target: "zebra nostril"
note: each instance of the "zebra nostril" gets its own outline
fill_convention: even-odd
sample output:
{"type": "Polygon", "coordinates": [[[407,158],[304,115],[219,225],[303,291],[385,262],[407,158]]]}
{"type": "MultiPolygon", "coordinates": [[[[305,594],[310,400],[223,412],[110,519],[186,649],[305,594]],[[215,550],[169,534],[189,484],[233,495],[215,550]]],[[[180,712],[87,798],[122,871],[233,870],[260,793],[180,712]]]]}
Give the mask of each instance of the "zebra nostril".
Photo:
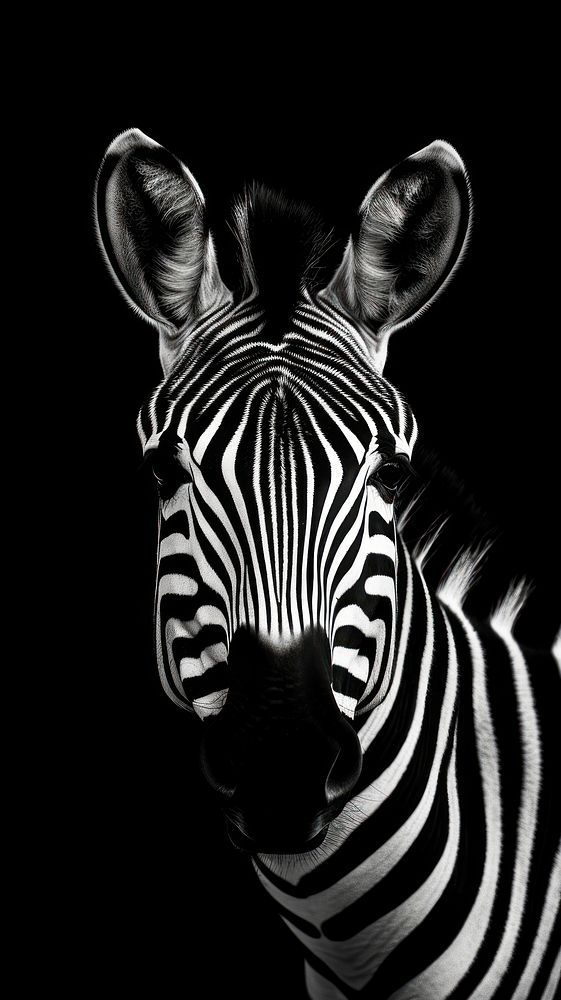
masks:
{"type": "Polygon", "coordinates": [[[340,800],[348,799],[360,775],[362,764],[362,754],[358,738],[353,729],[345,722],[344,734],[341,740],[341,744],[336,756],[325,781],[325,797],[328,805],[340,800]]]}

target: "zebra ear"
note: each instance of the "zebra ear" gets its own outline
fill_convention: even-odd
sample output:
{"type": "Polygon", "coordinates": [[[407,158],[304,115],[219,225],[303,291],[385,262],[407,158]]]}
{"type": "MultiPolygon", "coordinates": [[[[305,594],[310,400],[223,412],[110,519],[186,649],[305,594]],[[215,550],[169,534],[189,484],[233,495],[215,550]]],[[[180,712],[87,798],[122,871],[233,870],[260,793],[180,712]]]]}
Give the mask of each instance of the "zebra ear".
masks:
{"type": "Polygon", "coordinates": [[[101,247],[112,275],[128,303],[144,318],[158,328],[160,335],[160,355],[164,372],[170,369],[183,345],[192,322],[205,312],[229,298],[230,294],[220,278],[211,237],[206,226],[203,197],[197,182],[179,159],[137,129],[130,129],[116,137],[107,150],[97,177],[95,196],[96,223],[101,247]]]}
{"type": "Polygon", "coordinates": [[[435,141],[382,175],[369,191],[360,209],[357,232],[349,239],[342,262],[324,295],[360,320],[364,337],[379,369],[383,369],[389,336],[397,329],[413,321],[431,304],[450,279],[463,254],[470,228],[471,202],[469,182],[463,162],[453,147],[442,141],[435,141]]]}

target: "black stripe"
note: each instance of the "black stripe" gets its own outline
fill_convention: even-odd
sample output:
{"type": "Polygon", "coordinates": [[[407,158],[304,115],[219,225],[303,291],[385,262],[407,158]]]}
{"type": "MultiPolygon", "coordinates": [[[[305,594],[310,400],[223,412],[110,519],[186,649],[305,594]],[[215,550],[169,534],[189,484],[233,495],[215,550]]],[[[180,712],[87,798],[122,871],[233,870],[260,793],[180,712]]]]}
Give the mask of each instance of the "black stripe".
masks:
{"type": "Polygon", "coordinates": [[[456,619],[452,617],[452,627],[459,668],[458,728],[456,769],[460,814],[460,840],[455,867],[449,882],[426,919],[386,957],[369,984],[374,995],[389,996],[429,966],[447,949],[461,929],[475,901],[485,861],[485,821],[481,785],[481,777],[474,730],[474,712],[472,690],[472,666],[471,653],[464,630],[456,619]]]}
{"type": "MultiPolygon", "coordinates": [[[[553,926],[549,941],[530,991],[527,1000],[543,1000],[543,992],[551,974],[553,966],[559,955],[561,948],[561,908],[558,907],[557,914],[553,926]]],[[[501,1000],[502,1000],[502,985],[501,987],[501,1000]]],[[[555,996],[559,997],[559,990],[555,996]]],[[[496,996],[500,996],[498,990],[496,996]]]]}
{"type": "Polygon", "coordinates": [[[474,962],[463,979],[451,994],[449,1000],[468,1000],[488,970],[499,947],[506,922],[512,889],[512,873],[514,869],[522,772],[522,765],[517,703],[513,683],[511,661],[503,641],[487,626],[479,626],[478,633],[484,648],[486,662],[492,666],[486,671],[488,695],[499,756],[500,793],[502,814],[501,856],[498,881],[492,906],[491,917],[483,943],[474,962]]]}
{"type": "MultiPolygon", "coordinates": [[[[423,586],[418,572],[413,564],[412,569],[412,617],[410,634],[403,668],[405,680],[401,683],[392,709],[385,723],[364,754],[363,759],[363,768],[356,791],[360,792],[375,783],[377,779],[395,758],[410,729],[417,701],[420,670],[426,637],[426,601],[423,586]]],[[[402,623],[399,616],[402,612],[405,600],[405,574],[398,574],[398,635],[400,634],[402,623]]],[[[357,721],[362,724],[360,715],[357,721]]]]}
{"type": "Polygon", "coordinates": [[[332,940],[345,940],[407,900],[425,881],[440,860],[448,839],[449,810],[447,788],[447,776],[453,743],[453,731],[449,736],[432,807],[422,830],[403,857],[376,886],[366,891],[359,898],[322,925],[323,934],[332,940]]]}
{"type": "Polygon", "coordinates": [[[182,682],[186,697],[191,702],[228,687],[228,671],[227,664],[223,663],[219,663],[206,669],[204,673],[195,677],[182,678],[182,682]]]}
{"type": "MultiPolygon", "coordinates": [[[[234,321],[244,318],[233,311],[216,324],[203,331],[193,331],[185,347],[185,353],[172,372],[171,378],[162,384],[156,400],[155,409],[157,426],[161,427],[164,422],[170,406],[174,407],[179,402],[186,403],[185,394],[187,389],[192,397],[198,390],[198,380],[204,378],[205,384],[208,380],[215,358],[210,356],[210,371],[206,366],[203,354],[204,348],[207,344],[214,345],[218,336],[234,321]],[[199,372],[190,370],[196,356],[200,368],[199,372]]],[[[263,318],[258,316],[253,320],[249,320],[236,331],[236,337],[256,330],[263,318]]],[[[228,343],[219,347],[229,347],[228,343]]],[[[179,419],[177,415],[176,425],[179,419]]],[[[254,311],[249,309],[249,313],[254,311]]]]}
{"type": "Polygon", "coordinates": [[[225,644],[226,636],[224,628],[220,625],[213,624],[209,624],[201,627],[195,635],[178,637],[172,641],[172,652],[175,660],[178,664],[183,658],[199,658],[203,651],[210,647],[221,643],[225,644]]]}
{"type": "Polygon", "coordinates": [[[308,936],[314,938],[320,938],[320,933],[314,925],[297,914],[278,903],[277,902],[275,908],[278,914],[286,920],[290,924],[304,933],[308,936]]]}
{"type": "MultiPolygon", "coordinates": [[[[496,1000],[510,1000],[536,939],[555,855],[561,839],[561,797],[559,793],[559,714],[550,708],[561,704],[561,678],[558,667],[551,654],[528,650],[524,650],[539,724],[542,766],[536,836],[528,884],[528,894],[524,908],[517,945],[513,959],[496,994],[496,1000]]],[[[554,959],[552,951],[561,947],[558,917],[556,942],[549,946],[550,970],[554,959]]],[[[533,989],[530,997],[541,998],[541,992],[533,989]]],[[[538,981],[548,981],[539,970],[538,981]]]]}
{"type": "Polygon", "coordinates": [[[196,580],[198,573],[196,562],[192,556],[184,553],[166,555],[161,558],[159,564],[159,579],[166,575],[176,574],[196,580]]]}
{"type": "MultiPolygon", "coordinates": [[[[348,985],[326,964],[314,953],[302,945],[302,947],[305,959],[309,966],[316,971],[339,990],[343,996],[349,1000],[362,997],[371,995],[361,990],[356,990],[348,985]]],[[[375,1000],[384,1000],[386,999],[377,995],[375,1000]]]]}
{"type": "Polygon", "coordinates": [[[185,511],[181,510],[166,518],[161,517],[160,526],[160,543],[164,539],[173,534],[178,533],[182,535],[186,540],[189,539],[189,523],[187,515],[185,511]]]}
{"type": "Polygon", "coordinates": [[[358,679],[351,674],[347,668],[334,664],[333,667],[333,676],[332,680],[333,688],[335,692],[344,694],[358,700],[364,690],[364,682],[358,679]]]}
{"type": "MultiPolygon", "coordinates": [[[[236,580],[239,586],[241,572],[240,559],[232,539],[230,531],[227,526],[212,509],[207,503],[201,492],[194,485],[193,490],[193,497],[197,506],[203,514],[210,527],[215,533],[229,556],[235,574],[236,580]]],[[[230,586],[229,576],[221,569],[218,574],[223,580],[228,590],[230,586]]]]}
{"type": "MultiPolygon", "coordinates": [[[[387,797],[372,816],[366,818],[347,838],[338,850],[309,873],[305,874],[295,888],[294,895],[306,896],[319,891],[344,877],[384,844],[402,825],[417,805],[424,791],[428,779],[438,732],[438,725],[444,692],[447,666],[447,644],[443,619],[441,614],[435,620],[435,650],[443,657],[443,661],[435,666],[431,673],[430,694],[430,711],[425,712],[417,749],[412,761],[391,795],[387,797]]],[[[399,746],[403,742],[409,730],[409,725],[400,732],[399,746]]],[[[424,601],[418,612],[424,617],[424,601]]],[[[405,671],[408,665],[406,658],[405,671]]],[[[375,785],[375,777],[371,783],[375,785]]]]}

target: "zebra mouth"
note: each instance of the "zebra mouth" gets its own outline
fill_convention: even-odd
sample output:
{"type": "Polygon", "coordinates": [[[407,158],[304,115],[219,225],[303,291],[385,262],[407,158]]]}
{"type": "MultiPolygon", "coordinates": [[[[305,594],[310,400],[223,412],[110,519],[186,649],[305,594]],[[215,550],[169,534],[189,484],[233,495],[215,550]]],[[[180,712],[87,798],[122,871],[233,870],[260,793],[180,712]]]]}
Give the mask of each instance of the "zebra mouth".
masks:
{"type": "Polygon", "coordinates": [[[275,837],[259,839],[254,839],[246,836],[232,820],[226,817],[226,826],[229,839],[235,848],[251,854],[299,854],[310,852],[322,844],[329,828],[329,823],[312,837],[303,841],[289,841],[280,837],[276,839],[275,837]]]}

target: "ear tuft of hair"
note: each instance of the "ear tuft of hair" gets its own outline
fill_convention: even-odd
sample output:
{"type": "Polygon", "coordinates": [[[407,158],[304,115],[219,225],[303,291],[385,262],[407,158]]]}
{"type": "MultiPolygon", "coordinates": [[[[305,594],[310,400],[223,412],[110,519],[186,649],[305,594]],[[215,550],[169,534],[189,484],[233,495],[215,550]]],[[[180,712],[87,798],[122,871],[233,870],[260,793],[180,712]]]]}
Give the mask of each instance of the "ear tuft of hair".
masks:
{"type": "Polygon", "coordinates": [[[267,313],[269,333],[275,330],[280,333],[305,288],[311,293],[327,281],[328,253],[335,245],[333,234],[316,211],[305,202],[295,201],[261,184],[254,183],[248,186],[234,205],[232,227],[237,244],[241,267],[244,294],[257,293],[267,313]]]}

